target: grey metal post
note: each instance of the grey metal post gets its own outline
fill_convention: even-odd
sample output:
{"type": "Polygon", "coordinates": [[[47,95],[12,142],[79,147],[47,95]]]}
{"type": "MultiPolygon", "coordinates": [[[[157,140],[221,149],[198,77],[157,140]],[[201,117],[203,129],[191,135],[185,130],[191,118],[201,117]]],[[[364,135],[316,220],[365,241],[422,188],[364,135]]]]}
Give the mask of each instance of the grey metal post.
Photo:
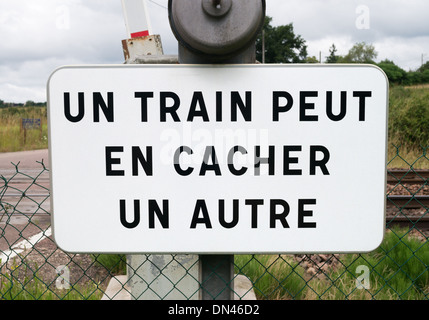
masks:
{"type": "MultiPolygon", "coordinates": [[[[265,17],[265,0],[169,0],[168,8],[169,12],[169,19],[172,30],[178,42],[179,63],[184,64],[252,64],[256,62],[255,43],[256,38],[263,25],[265,17]]],[[[206,300],[232,300],[234,296],[234,255],[200,255],[201,289],[201,299],[206,300]]]]}
{"type": "MultiPolygon", "coordinates": [[[[149,300],[168,299],[179,300],[186,299],[195,300],[199,299],[199,284],[197,280],[200,274],[199,257],[196,255],[158,255],[136,254],[134,255],[127,255],[127,279],[116,278],[112,285],[108,287],[109,296],[114,296],[121,299],[126,298],[141,300],[149,300]],[[119,291],[114,285],[125,288],[119,291]]],[[[150,36],[128,39],[122,41],[125,61],[126,64],[177,64],[178,61],[176,56],[164,56],[160,35],[150,35],[150,36]]]]}

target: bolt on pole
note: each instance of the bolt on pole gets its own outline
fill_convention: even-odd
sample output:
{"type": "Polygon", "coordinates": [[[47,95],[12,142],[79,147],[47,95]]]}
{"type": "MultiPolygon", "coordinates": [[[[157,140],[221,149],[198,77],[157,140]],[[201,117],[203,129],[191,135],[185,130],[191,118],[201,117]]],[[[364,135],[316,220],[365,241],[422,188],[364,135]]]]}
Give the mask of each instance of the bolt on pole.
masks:
{"type": "MultiPolygon", "coordinates": [[[[169,0],[168,8],[170,25],[175,36],[178,41],[179,63],[184,64],[252,64],[256,62],[255,41],[257,36],[262,29],[265,17],[265,0],[197,0],[193,1],[185,0],[169,0]]],[[[201,277],[201,299],[206,300],[234,300],[234,255],[200,255],[201,277]]]]}

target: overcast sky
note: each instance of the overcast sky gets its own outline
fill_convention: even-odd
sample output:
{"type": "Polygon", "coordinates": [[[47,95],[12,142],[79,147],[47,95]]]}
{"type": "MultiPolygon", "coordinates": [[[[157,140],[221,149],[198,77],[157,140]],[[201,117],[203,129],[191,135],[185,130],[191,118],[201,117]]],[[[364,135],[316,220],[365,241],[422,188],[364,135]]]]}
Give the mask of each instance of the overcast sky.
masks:
{"type": "MultiPolygon", "coordinates": [[[[0,0],[0,99],[9,102],[24,102],[28,100],[39,102],[46,102],[46,84],[50,74],[59,66],[81,64],[119,64],[124,62],[121,40],[127,38],[127,34],[120,0],[0,0]]],[[[274,26],[293,23],[295,32],[306,40],[309,56],[322,56],[322,62],[329,53],[329,48],[334,43],[338,50],[337,54],[344,55],[355,43],[364,41],[369,44],[373,44],[378,53],[377,62],[387,58],[406,70],[416,70],[421,64],[423,54],[424,63],[429,60],[429,0],[267,0],[267,15],[272,17],[274,26]]],[[[177,54],[177,42],[170,29],[167,12],[168,0],[147,0],[148,7],[153,33],[160,34],[165,54],[177,54]]]]}

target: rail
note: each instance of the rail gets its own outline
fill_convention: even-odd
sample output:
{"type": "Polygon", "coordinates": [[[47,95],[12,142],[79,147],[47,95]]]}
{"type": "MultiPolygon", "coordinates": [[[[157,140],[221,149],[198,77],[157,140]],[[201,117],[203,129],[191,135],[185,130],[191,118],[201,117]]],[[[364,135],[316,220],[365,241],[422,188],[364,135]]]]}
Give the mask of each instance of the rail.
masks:
{"type": "Polygon", "coordinates": [[[423,169],[418,169],[414,170],[410,169],[388,169],[387,172],[387,184],[398,183],[402,184],[407,183],[413,183],[411,184],[420,183],[428,183],[429,175],[429,170],[423,169]]]}

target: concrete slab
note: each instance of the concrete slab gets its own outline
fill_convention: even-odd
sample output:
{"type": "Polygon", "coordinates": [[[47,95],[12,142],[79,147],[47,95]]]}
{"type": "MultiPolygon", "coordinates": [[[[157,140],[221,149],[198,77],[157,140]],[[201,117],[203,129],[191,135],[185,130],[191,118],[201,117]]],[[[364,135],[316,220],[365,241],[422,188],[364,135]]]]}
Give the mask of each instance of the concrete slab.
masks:
{"type": "Polygon", "coordinates": [[[251,282],[246,276],[242,275],[236,275],[234,279],[234,300],[257,300],[254,292],[252,283],[251,282]]]}
{"type": "Polygon", "coordinates": [[[129,287],[127,283],[128,279],[128,275],[121,275],[123,276],[118,276],[114,277],[110,280],[109,284],[101,300],[131,300],[131,292],[129,287]]]}
{"type": "MultiPolygon", "coordinates": [[[[112,278],[101,300],[131,300],[131,291],[128,284],[128,275],[123,275],[121,276],[117,276],[112,278]]],[[[234,300],[257,300],[254,292],[252,283],[248,278],[243,275],[236,275],[234,279],[234,300]]]]}
{"type": "Polygon", "coordinates": [[[17,164],[20,163],[19,167],[22,169],[37,169],[41,168],[41,164],[37,163],[43,160],[43,162],[48,169],[50,164],[49,161],[49,154],[48,149],[43,149],[41,150],[26,151],[18,152],[14,152],[0,153],[0,170],[5,169],[12,169],[13,167],[11,163],[17,164]]]}

